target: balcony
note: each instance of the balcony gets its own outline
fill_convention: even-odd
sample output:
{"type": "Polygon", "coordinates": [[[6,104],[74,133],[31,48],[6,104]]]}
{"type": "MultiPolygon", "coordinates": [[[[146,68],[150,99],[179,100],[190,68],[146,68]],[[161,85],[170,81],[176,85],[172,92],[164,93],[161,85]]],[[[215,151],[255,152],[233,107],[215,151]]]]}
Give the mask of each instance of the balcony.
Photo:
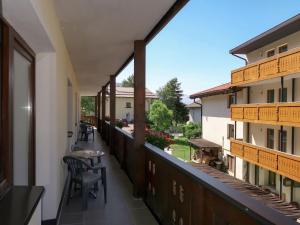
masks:
{"type": "Polygon", "coordinates": [[[274,78],[283,76],[287,76],[294,73],[300,72],[300,49],[299,48],[283,53],[279,54],[269,58],[261,60],[255,63],[250,64],[246,66],[232,71],[231,74],[231,82],[232,86],[239,86],[259,81],[266,80],[274,78]]]}
{"type": "Polygon", "coordinates": [[[236,140],[231,140],[231,153],[247,161],[277,173],[294,180],[300,182],[300,157],[286,153],[271,149],[257,146],[240,141],[236,140]]]}
{"type": "Polygon", "coordinates": [[[231,106],[231,119],[237,121],[249,122],[254,123],[265,124],[280,125],[289,126],[300,127],[300,103],[286,103],[264,104],[240,104],[231,106]]]}
{"type": "Polygon", "coordinates": [[[233,186],[230,186],[229,178],[224,175],[223,182],[210,174],[186,163],[179,160],[150,144],[147,143],[139,150],[144,152],[145,156],[145,161],[137,158],[139,152],[133,149],[134,137],[117,127],[113,127],[107,121],[102,124],[102,137],[106,143],[112,143],[110,147],[121,168],[127,175],[129,179],[134,184],[137,176],[141,175],[142,171],[136,169],[138,165],[143,164],[145,170],[143,191],[144,189],[143,200],[160,224],[188,224],[192,225],[207,224],[237,224],[239,220],[249,224],[298,224],[295,222],[298,217],[298,210],[285,204],[280,206],[278,211],[274,205],[268,206],[265,204],[263,199],[259,200],[248,195],[246,190],[241,189],[238,181],[234,182],[233,186]]]}

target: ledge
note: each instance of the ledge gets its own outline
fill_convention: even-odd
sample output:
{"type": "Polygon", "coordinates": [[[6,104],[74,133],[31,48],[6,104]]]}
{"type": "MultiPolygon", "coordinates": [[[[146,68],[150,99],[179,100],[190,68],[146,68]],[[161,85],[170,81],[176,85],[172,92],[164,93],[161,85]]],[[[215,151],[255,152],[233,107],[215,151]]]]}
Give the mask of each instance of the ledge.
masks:
{"type": "Polygon", "coordinates": [[[44,192],[44,187],[36,186],[31,187],[27,186],[13,186],[4,197],[0,201],[0,216],[1,220],[0,223],[4,225],[27,225],[29,222],[42,196],[44,192]]]}

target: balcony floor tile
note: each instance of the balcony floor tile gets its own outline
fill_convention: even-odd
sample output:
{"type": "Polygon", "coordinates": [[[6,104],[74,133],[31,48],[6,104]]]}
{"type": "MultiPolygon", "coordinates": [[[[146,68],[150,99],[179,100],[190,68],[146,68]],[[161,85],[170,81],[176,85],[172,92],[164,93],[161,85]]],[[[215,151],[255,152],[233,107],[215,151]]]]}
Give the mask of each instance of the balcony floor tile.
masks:
{"type": "Polygon", "coordinates": [[[59,225],[120,225],[118,224],[127,225],[144,225],[145,223],[148,225],[159,225],[142,200],[133,198],[132,193],[132,185],[124,171],[120,169],[120,166],[116,160],[115,157],[109,154],[109,149],[96,132],[95,135],[95,141],[89,140],[89,143],[83,142],[78,143],[79,146],[90,149],[99,150],[99,149],[104,150],[106,154],[103,159],[103,163],[107,169],[108,197],[107,204],[104,204],[102,185],[99,185],[100,189],[97,195],[97,199],[89,199],[88,206],[88,210],[82,212],[81,203],[81,198],[78,194],[73,196],[73,197],[70,201],[69,205],[64,204],[59,225]]]}

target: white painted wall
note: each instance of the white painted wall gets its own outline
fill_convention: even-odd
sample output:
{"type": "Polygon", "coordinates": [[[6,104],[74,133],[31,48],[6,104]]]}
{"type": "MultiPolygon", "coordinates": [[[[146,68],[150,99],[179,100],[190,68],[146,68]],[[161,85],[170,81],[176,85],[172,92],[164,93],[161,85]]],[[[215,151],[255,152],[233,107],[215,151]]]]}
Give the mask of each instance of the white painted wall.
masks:
{"type": "MultiPolygon", "coordinates": [[[[202,122],[203,126],[203,138],[218,144],[222,146],[226,150],[230,151],[230,141],[227,137],[227,124],[233,124],[234,126],[234,121],[231,121],[230,114],[230,108],[227,108],[227,103],[228,95],[226,94],[224,95],[218,95],[207,97],[201,99],[202,102],[203,112],[202,122]]],[[[243,136],[243,124],[239,122],[237,124],[237,138],[242,140],[243,136]]],[[[241,98],[242,100],[243,93],[239,91],[238,96],[238,104],[241,98]]]]}
{"type": "MultiPolygon", "coordinates": [[[[228,124],[233,124],[234,126],[234,121],[231,121],[230,114],[230,108],[227,107],[228,94],[224,94],[220,95],[216,95],[208,97],[201,98],[202,106],[202,114],[203,112],[202,121],[202,128],[203,138],[218,144],[222,146],[223,150],[223,156],[225,159],[229,153],[230,155],[230,139],[227,138],[228,134],[227,127],[228,124]]],[[[236,171],[236,178],[243,179],[244,175],[244,161],[236,157],[235,163],[236,171]]],[[[243,123],[237,121],[236,133],[237,139],[243,139],[243,123]]],[[[243,91],[239,91],[237,95],[237,103],[244,103],[244,95],[243,91]]],[[[229,173],[230,175],[234,175],[233,173],[229,173]]]]}
{"type": "Polygon", "coordinates": [[[29,225],[41,225],[41,217],[42,219],[41,212],[41,202],[39,202],[28,224],[29,225]]]}
{"type": "MultiPolygon", "coordinates": [[[[129,114],[129,121],[134,119],[134,98],[124,97],[116,97],[116,119],[123,120],[121,119],[126,119],[126,115],[129,114]],[[126,108],[126,102],[130,102],[131,104],[131,108],[126,108]]],[[[106,116],[109,117],[110,113],[110,106],[109,97],[107,97],[106,100],[106,116]]],[[[151,102],[154,100],[151,98],[146,98],[145,105],[145,109],[147,112],[150,108],[151,102]]]]}
{"type": "Polygon", "coordinates": [[[202,122],[201,121],[201,108],[188,108],[189,112],[189,122],[198,123],[202,122]]]}
{"type": "MultiPolygon", "coordinates": [[[[36,185],[40,185],[44,186],[46,190],[42,200],[42,220],[55,219],[63,188],[66,172],[66,168],[62,161],[62,158],[68,149],[67,142],[68,118],[67,113],[68,101],[67,103],[68,87],[67,80],[69,79],[72,84],[73,92],[70,96],[75,96],[75,92],[78,92],[77,80],[66,48],[58,19],[53,5],[53,1],[43,0],[25,0],[21,1],[15,0],[5,0],[4,5],[5,17],[8,21],[25,40],[36,53],[36,185]]],[[[72,121],[73,129],[75,132],[75,121],[72,121]]]]}

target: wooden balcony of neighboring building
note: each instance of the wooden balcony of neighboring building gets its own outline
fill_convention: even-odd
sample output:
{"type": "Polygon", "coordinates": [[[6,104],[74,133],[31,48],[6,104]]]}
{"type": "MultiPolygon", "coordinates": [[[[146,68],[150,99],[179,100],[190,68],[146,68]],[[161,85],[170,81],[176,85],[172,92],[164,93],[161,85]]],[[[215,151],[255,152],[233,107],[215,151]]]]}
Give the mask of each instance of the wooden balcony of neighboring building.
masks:
{"type": "Polygon", "coordinates": [[[296,181],[300,182],[300,156],[297,156],[283,152],[278,151],[276,150],[258,146],[246,143],[242,141],[236,140],[231,140],[231,152],[232,154],[249,162],[257,165],[282,175],[296,181]]]}
{"type": "Polygon", "coordinates": [[[231,106],[231,119],[237,121],[265,124],[280,125],[289,126],[300,127],[300,102],[292,102],[288,103],[278,103],[256,104],[239,104],[231,106]]]}
{"type": "Polygon", "coordinates": [[[231,82],[232,86],[239,86],[259,81],[266,80],[274,78],[283,76],[287,76],[295,73],[300,72],[300,49],[297,48],[274,56],[266,59],[260,60],[254,63],[252,63],[246,66],[232,71],[231,74],[231,82]]]}

